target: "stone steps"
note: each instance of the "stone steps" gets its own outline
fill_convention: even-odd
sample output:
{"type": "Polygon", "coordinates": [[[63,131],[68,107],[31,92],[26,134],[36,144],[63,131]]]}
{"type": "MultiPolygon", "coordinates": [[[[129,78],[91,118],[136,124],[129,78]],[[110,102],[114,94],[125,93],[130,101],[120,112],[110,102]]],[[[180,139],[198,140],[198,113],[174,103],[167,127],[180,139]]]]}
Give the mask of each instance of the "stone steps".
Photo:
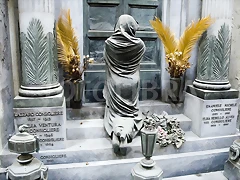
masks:
{"type": "MultiPolygon", "coordinates": [[[[66,124],[66,128],[67,138],[69,140],[86,139],[101,138],[107,138],[108,136],[103,126],[103,119],[92,119],[88,120],[68,120],[66,124]]],[[[179,119],[181,128],[185,131],[190,131],[192,122],[191,119],[190,119],[182,114],[177,114],[179,115],[171,115],[171,117],[175,117],[179,119]]]]}
{"type": "MultiPolygon", "coordinates": [[[[82,105],[84,106],[80,109],[73,109],[67,108],[67,119],[70,120],[76,120],[95,119],[103,119],[104,115],[105,104],[103,103],[87,103],[82,105]]],[[[140,110],[143,112],[147,112],[160,114],[164,111],[171,115],[174,114],[179,114],[183,113],[183,103],[175,104],[164,103],[164,102],[153,100],[150,100],[146,101],[140,101],[140,110]]]]}
{"type": "MultiPolygon", "coordinates": [[[[53,164],[64,164],[77,163],[96,162],[112,160],[131,160],[131,158],[139,158],[143,157],[141,151],[141,147],[140,138],[138,135],[128,147],[127,154],[126,156],[116,156],[112,148],[111,140],[108,138],[82,139],[80,140],[67,140],[67,149],[57,150],[41,151],[35,156],[48,165],[53,164]]],[[[180,156],[184,154],[184,153],[188,154],[189,153],[200,152],[215,150],[226,148],[228,149],[232,144],[234,140],[239,138],[240,134],[218,137],[200,138],[194,134],[189,130],[186,134],[186,141],[180,149],[177,149],[171,145],[165,148],[161,148],[156,144],[154,155],[155,156],[160,158],[162,156],[168,156],[169,160],[173,156],[177,155],[180,156]]],[[[0,157],[2,163],[2,167],[6,167],[10,165],[16,157],[18,155],[10,153],[6,148],[0,157]]],[[[226,154],[225,159],[227,158],[228,154],[226,154]]]]}
{"type": "MultiPolygon", "coordinates": [[[[205,173],[190,175],[175,177],[165,178],[162,180],[226,180],[228,179],[224,176],[222,171],[217,171],[215,172],[205,173]]],[[[51,177],[52,176],[55,176],[55,178],[51,178],[51,179],[64,180],[74,180],[73,177],[73,176],[69,175],[69,177],[64,179],[62,179],[53,173],[51,173],[51,169],[49,173],[51,177]]],[[[0,170],[0,179],[5,179],[5,170],[6,169],[2,168],[0,170]]],[[[74,178],[78,180],[83,178],[80,177],[76,177],[76,175],[74,178]]],[[[109,179],[111,180],[111,178],[109,179]]]]}
{"type": "Polygon", "coordinates": [[[190,175],[177,177],[167,178],[163,180],[226,180],[228,179],[224,176],[222,171],[218,171],[216,172],[206,173],[194,175],[190,175]]]}
{"type": "MultiPolygon", "coordinates": [[[[131,170],[143,157],[141,150],[140,136],[136,137],[131,144],[129,144],[126,156],[117,156],[113,151],[111,141],[105,131],[103,126],[104,104],[99,103],[95,104],[85,104],[81,110],[67,109],[67,115],[68,119],[66,124],[67,148],[61,150],[41,151],[34,155],[49,167],[49,179],[68,180],[77,180],[81,179],[88,180],[131,180],[131,170]]],[[[204,138],[200,138],[191,131],[191,127],[192,121],[182,114],[182,104],[174,105],[153,101],[143,101],[140,108],[143,112],[147,112],[160,114],[164,111],[180,120],[180,126],[186,133],[185,137],[186,141],[180,149],[177,149],[171,145],[165,148],[160,148],[157,144],[153,157],[164,172],[164,178],[176,180],[183,180],[184,178],[193,180],[201,176],[191,176],[187,177],[186,175],[204,173],[223,170],[224,164],[228,157],[229,148],[233,141],[240,137],[240,132],[234,135],[214,137],[204,138]],[[184,177],[172,178],[178,176],[184,177]]],[[[12,164],[17,155],[9,152],[6,147],[0,156],[3,169],[12,164]]],[[[220,174],[217,176],[206,176],[209,177],[221,177],[217,180],[224,180],[220,174]]],[[[4,175],[0,172],[0,179],[4,175]]]]}
{"type": "MultiPolygon", "coordinates": [[[[100,161],[85,163],[60,164],[56,165],[49,165],[49,179],[68,180],[77,180],[81,179],[88,180],[131,180],[131,169],[143,158],[134,158],[130,159],[122,159],[116,160],[100,161]]],[[[159,167],[160,166],[163,170],[164,174],[163,173],[164,178],[170,178],[180,176],[218,171],[222,171],[224,163],[227,159],[228,155],[228,148],[223,149],[203,151],[179,154],[157,156],[153,157],[159,167]]]]}

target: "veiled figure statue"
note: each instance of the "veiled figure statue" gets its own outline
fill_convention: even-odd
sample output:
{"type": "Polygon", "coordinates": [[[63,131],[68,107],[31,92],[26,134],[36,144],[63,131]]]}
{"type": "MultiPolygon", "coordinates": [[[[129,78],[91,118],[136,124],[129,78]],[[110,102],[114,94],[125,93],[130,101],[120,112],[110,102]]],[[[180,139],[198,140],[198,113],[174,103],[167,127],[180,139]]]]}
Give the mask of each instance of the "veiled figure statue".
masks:
{"type": "Polygon", "coordinates": [[[140,39],[135,37],[136,30],[139,28],[138,24],[132,16],[128,15],[121,15],[115,27],[114,34],[105,41],[104,57],[106,62],[106,80],[103,93],[106,103],[104,122],[105,129],[111,138],[115,152],[124,149],[128,142],[129,144],[143,126],[142,114],[139,110],[139,105],[140,71],[140,62],[145,51],[145,47],[144,42],[140,39]]]}

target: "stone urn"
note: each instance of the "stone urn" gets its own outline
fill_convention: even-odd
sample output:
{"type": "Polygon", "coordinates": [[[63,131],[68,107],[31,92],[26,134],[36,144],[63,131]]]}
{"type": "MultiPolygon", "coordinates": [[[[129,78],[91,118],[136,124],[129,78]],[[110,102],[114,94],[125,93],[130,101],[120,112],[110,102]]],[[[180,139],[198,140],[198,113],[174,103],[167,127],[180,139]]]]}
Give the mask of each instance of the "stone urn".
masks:
{"type": "Polygon", "coordinates": [[[11,166],[7,167],[6,172],[6,179],[9,180],[18,180],[22,179],[29,180],[47,180],[48,178],[48,168],[40,161],[31,154],[39,151],[39,139],[35,136],[31,135],[27,132],[27,128],[30,128],[26,125],[23,125],[19,127],[19,133],[18,133],[10,138],[8,142],[8,147],[9,151],[15,153],[20,154],[11,166]]]}
{"type": "Polygon", "coordinates": [[[178,103],[179,101],[179,97],[181,85],[181,78],[179,77],[176,78],[172,77],[170,79],[170,87],[169,98],[172,103],[178,103]]]}
{"type": "Polygon", "coordinates": [[[131,172],[132,178],[134,180],[162,180],[163,178],[163,172],[161,168],[157,166],[155,161],[151,158],[153,154],[156,142],[157,132],[157,130],[154,125],[146,125],[141,131],[141,139],[142,153],[145,158],[140,161],[140,163],[136,164],[132,170],[131,172]]]}

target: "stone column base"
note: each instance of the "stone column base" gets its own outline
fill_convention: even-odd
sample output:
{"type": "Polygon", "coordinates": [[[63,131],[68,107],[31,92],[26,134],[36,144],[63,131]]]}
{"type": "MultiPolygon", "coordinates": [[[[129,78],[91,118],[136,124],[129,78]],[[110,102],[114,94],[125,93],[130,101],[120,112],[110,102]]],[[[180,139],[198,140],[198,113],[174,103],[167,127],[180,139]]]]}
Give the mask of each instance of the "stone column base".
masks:
{"type": "Polygon", "coordinates": [[[211,90],[229,90],[231,88],[231,84],[228,82],[217,82],[203,81],[195,79],[195,81],[193,83],[194,87],[202,89],[211,90]]]}
{"type": "Polygon", "coordinates": [[[19,95],[23,97],[43,97],[56,95],[60,94],[63,90],[63,88],[60,84],[60,83],[55,84],[57,85],[53,85],[45,87],[44,86],[42,87],[31,87],[21,86],[21,88],[19,90],[19,95]]]}
{"type": "Polygon", "coordinates": [[[144,168],[139,162],[132,170],[132,174],[133,180],[162,180],[163,178],[163,173],[162,169],[155,165],[154,167],[150,168],[144,168]]]}
{"type": "Polygon", "coordinates": [[[238,91],[233,89],[224,91],[215,91],[205,90],[199,89],[191,86],[187,86],[187,91],[185,95],[184,110],[185,115],[192,120],[192,131],[200,137],[205,137],[220,136],[231,135],[236,134],[237,130],[236,131],[236,127],[238,112],[238,91]]]}

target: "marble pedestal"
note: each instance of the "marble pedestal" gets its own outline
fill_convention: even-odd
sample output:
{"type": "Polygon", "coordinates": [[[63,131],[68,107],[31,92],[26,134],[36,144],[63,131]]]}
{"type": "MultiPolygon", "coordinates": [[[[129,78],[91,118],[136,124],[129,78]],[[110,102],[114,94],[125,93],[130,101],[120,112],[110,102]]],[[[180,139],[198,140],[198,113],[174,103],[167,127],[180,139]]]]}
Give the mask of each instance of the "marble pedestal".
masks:
{"type": "Polygon", "coordinates": [[[186,92],[185,97],[184,110],[184,114],[192,120],[192,131],[200,137],[206,137],[219,136],[232,135],[236,133],[236,127],[238,111],[238,91],[231,89],[232,90],[218,91],[204,90],[196,88],[192,86],[188,86],[186,92]]]}
{"type": "Polygon", "coordinates": [[[65,98],[63,97],[63,93],[58,95],[40,98],[21,97],[17,96],[14,100],[14,117],[15,129],[18,129],[19,125],[25,124],[29,126],[28,132],[33,135],[37,135],[39,139],[40,143],[40,150],[55,150],[62,149],[66,148],[66,115],[65,98]]]}
{"type": "Polygon", "coordinates": [[[155,165],[154,167],[150,168],[144,168],[139,162],[132,170],[132,179],[135,180],[162,180],[163,178],[163,173],[162,169],[155,165]]]}

